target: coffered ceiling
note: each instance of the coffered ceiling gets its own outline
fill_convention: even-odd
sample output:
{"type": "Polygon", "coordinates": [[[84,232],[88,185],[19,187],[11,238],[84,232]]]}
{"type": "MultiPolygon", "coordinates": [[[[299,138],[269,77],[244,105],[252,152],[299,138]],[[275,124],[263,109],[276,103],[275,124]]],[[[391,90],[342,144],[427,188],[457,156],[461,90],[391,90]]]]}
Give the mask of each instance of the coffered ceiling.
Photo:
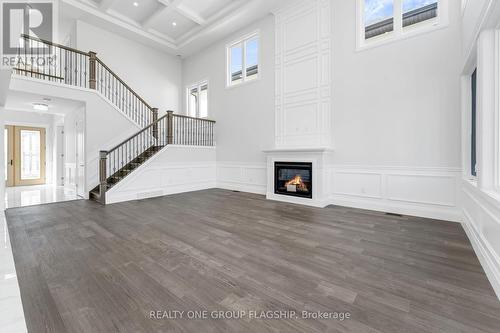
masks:
{"type": "Polygon", "coordinates": [[[62,0],[61,13],[65,18],[69,17],[83,20],[157,48],[182,56],[187,56],[264,16],[286,3],[286,0],[62,0]]]}

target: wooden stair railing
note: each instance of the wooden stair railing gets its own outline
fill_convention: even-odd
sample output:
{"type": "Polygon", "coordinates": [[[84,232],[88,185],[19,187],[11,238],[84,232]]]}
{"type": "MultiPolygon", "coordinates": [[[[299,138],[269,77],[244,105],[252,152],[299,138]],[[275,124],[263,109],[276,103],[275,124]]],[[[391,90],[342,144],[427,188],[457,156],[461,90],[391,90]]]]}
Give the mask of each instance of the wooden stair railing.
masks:
{"type": "Polygon", "coordinates": [[[214,131],[215,121],[207,119],[197,118],[173,114],[173,111],[167,111],[167,115],[154,120],[151,124],[108,151],[100,151],[99,174],[99,185],[90,192],[90,198],[104,204],[106,203],[106,192],[161,150],[168,145],[203,146],[215,146],[214,131]]]}
{"type": "Polygon", "coordinates": [[[108,100],[142,128],[146,127],[154,121],[154,113],[156,109],[152,107],[106,65],[97,56],[95,52],[85,52],[69,47],[27,35],[21,35],[22,43],[18,49],[17,64],[13,69],[16,74],[52,82],[56,82],[78,87],[90,89],[98,91],[108,100]]]}

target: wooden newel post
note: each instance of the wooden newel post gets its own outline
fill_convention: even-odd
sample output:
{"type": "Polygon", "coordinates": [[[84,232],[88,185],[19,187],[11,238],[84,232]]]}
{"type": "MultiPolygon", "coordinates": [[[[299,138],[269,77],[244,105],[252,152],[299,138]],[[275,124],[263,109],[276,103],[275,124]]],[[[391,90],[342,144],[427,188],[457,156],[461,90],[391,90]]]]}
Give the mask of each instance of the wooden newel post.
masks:
{"type": "Polygon", "coordinates": [[[99,184],[100,191],[100,202],[105,205],[105,194],[107,190],[107,172],[106,168],[107,162],[107,151],[100,151],[99,175],[100,186],[99,184]]]}
{"type": "Polygon", "coordinates": [[[96,58],[97,60],[96,53],[91,51],[89,53],[89,88],[92,89],[96,89],[96,58]]]}
{"type": "Polygon", "coordinates": [[[167,111],[167,144],[173,144],[173,111],[167,111]]]}
{"type": "Polygon", "coordinates": [[[158,139],[158,122],[157,124],[158,116],[158,108],[152,108],[152,122],[153,120],[152,134],[155,139],[158,139]]]}

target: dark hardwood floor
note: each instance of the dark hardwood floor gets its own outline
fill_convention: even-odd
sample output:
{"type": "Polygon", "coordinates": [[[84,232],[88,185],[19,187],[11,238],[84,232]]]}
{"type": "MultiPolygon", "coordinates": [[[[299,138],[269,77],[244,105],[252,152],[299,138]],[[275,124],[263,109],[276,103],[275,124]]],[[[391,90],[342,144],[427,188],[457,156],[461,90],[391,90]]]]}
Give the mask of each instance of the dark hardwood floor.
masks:
{"type": "Polygon", "coordinates": [[[12,209],[6,213],[28,330],[32,332],[399,332],[500,332],[500,305],[460,224],[419,218],[390,216],[382,213],[337,207],[320,209],[267,201],[262,196],[221,190],[209,190],[140,201],[103,206],[88,200],[12,209]],[[187,319],[188,311],[209,311],[208,318],[213,316],[212,310],[247,311],[244,319],[187,319]],[[289,319],[248,319],[249,311],[296,311],[297,315],[289,319]],[[349,313],[350,319],[302,319],[302,311],[349,313]],[[161,311],[162,318],[173,310],[184,311],[182,319],[150,319],[150,311],[161,311]]]}

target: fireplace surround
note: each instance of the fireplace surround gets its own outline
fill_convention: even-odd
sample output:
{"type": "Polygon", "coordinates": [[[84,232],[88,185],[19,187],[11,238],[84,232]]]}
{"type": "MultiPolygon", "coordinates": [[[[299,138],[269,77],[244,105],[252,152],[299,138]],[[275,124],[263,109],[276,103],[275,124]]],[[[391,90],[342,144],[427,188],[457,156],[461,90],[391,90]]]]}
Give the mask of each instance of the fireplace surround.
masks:
{"type": "Polygon", "coordinates": [[[313,186],[312,163],[306,162],[275,162],[274,173],[274,193],[276,194],[292,196],[312,199],[313,193],[313,186]]]}
{"type": "Polygon", "coordinates": [[[331,164],[333,150],[323,147],[317,148],[277,148],[265,150],[267,157],[267,183],[266,198],[272,200],[318,207],[324,207],[329,204],[328,191],[330,180],[327,166],[331,164]],[[282,174],[280,179],[277,166],[293,170],[282,174]],[[310,186],[308,194],[298,192],[303,185],[310,186]],[[309,179],[307,173],[303,174],[304,169],[310,170],[309,179]],[[290,187],[285,189],[286,183],[291,181],[290,187]],[[301,179],[295,179],[298,175],[301,179]]]}

